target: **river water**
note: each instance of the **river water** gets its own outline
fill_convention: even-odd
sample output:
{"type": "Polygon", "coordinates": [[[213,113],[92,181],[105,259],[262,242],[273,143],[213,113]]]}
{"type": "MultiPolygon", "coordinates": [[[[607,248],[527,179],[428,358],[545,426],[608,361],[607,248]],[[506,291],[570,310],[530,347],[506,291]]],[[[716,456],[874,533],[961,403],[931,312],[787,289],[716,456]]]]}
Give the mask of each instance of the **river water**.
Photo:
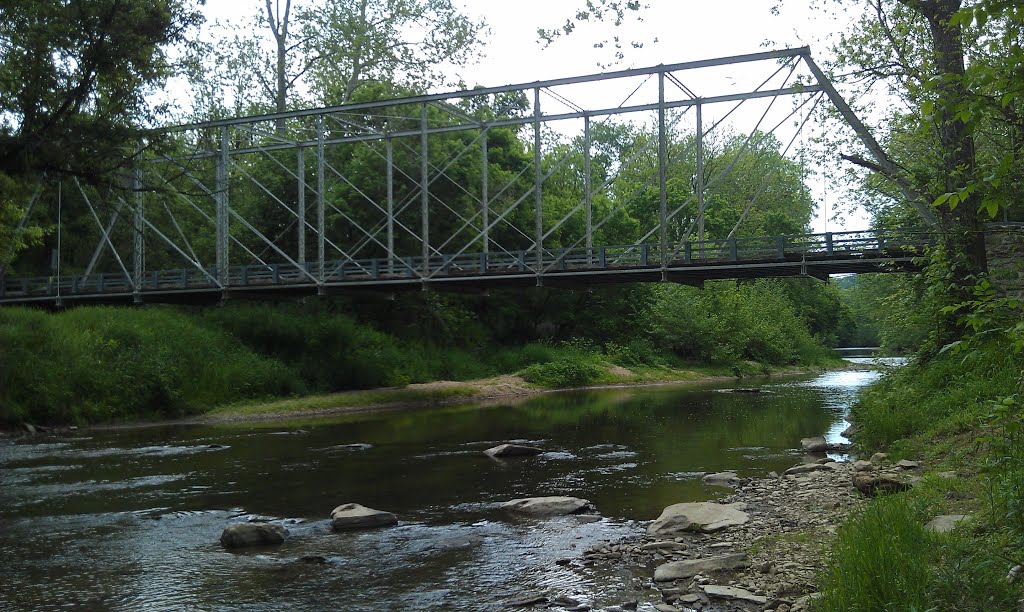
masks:
{"type": "Polygon", "coordinates": [[[784,381],[743,382],[760,393],[730,393],[732,386],[654,387],[548,394],[522,401],[343,416],[299,422],[97,430],[0,442],[0,610],[84,608],[101,609],[179,609],[492,610],[530,589],[571,596],[597,609],[640,598],[640,610],[653,610],[652,592],[643,590],[654,568],[591,568],[574,561],[593,544],[639,535],[667,504],[715,498],[728,492],[702,485],[702,473],[731,469],[743,476],[762,476],[797,463],[800,438],[824,434],[836,441],[845,426],[843,418],[858,390],[880,375],[867,367],[784,381]],[[603,518],[595,523],[568,517],[545,520],[513,519],[496,510],[501,501],[538,495],[572,495],[593,501],[603,518]],[[228,523],[261,517],[285,524],[292,534],[280,548],[227,553],[217,542],[221,531],[228,523]],[[395,528],[334,534],[329,529],[329,511],[347,501],[394,512],[402,522],[395,528]],[[546,449],[539,457],[504,461],[490,459],[480,451],[504,441],[522,441],[546,449]]]}

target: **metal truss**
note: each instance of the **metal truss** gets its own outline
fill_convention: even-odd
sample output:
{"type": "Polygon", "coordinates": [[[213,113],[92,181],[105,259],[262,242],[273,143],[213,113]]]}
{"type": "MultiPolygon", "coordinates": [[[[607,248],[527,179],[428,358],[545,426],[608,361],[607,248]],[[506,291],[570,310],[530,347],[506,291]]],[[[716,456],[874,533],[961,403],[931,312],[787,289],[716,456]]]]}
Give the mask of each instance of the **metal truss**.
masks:
{"type": "MultiPolygon", "coordinates": [[[[880,161],[885,154],[824,76],[807,47],[511,85],[190,124],[162,129],[174,152],[140,158],[124,189],[103,195],[73,182],[62,186],[89,215],[99,239],[88,260],[72,261],[77,254],[57,253],[67,276],[47,279],[58,303],[65,294],[130,291],[136,301],[163,289],[199,287],[223,293],[261,283],[313,287],[320,293],[354,278],[371,283],[429,284],[450,281],[454,268],[478,276],[513,273],[539,284],[570,269],[608,271],[639,266],[667,281],[680,261],[736,256],[736,232],[765,188],[759,188],[730,233],[716,241],[706,237],[704,220],[712,195],[749,151],[758,134],[775,133],[797,124],[782,153],[787,154],[821,100],[828,97],[880,161]],[[595,176],[595,133],[626,121],[650,129],[651,138],[595,176]],[[704,164],[708,139],[745,111],[755,119],[742,145],[726,165],[709,173],[704,164]],[[682,201],[670,201],[669,178],[676,159],[671,147],[680,134],[691,135],[696,148],[692,195],[682,201]],[[613,247],[599,244],[606,226],[646,202],[651,223],[640,229],[635,243],[613,247]],[[580,184],[575,205],[555,207],[550,200],[551,182],[569,172],[580,184]],[[628,192],[616,188],[620,173],[646,164],[648,177],[628,192]],[[688,85],[710,70],[726,75],[701,96],[688,85]],[[735,89],[739,73],[754,75],[746,87],[735,89]],[[105,271],[98,271],[107,252],[112,255],[105,271]],[[529,151],[512,151],[526,141],[529,151]]],[[[53,181],[41,180],[25,217],[53,190],[53,181]]],[[[17,292],[24,282],[1,277],[0,292],[17,292]]]]}

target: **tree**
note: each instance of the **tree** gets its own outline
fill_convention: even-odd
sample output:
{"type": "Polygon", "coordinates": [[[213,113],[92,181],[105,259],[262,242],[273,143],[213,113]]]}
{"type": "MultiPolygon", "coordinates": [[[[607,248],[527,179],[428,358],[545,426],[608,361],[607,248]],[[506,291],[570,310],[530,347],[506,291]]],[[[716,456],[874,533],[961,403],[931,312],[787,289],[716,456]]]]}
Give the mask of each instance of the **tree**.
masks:
{"type": "Polygon", "coordinates": [[[152,105],[146,97],[175,70],[167,51],[171,46],[185,43],[188,31],[202,20],[192,0],[72,0],[65,2],[28,1],[4,4],[0,9],[0,169],[16,180],[49,172],[100,180],[112,170],[123,167],[134,154],[146,128],[154,122],[164,107],[152,105]]]}
{"type": "Polygon", "coordinates": [[[90,184],[125,189],[128,182],[123,170],[131,164],[143,144],[154,148],[160,139],[148,130],[166,109],[147,98],[178,70],[167,50],[187,42],[188,34],[202,19],[195,6],[203,0],[69,0],[62,2],[27,0],[0,4],[0,273],[24,247],[39,243],[44,233],[39,223],[22,223],[36,185],[44,176],[79,179],[88,188],[90,184]]]}
{"type": "MultiPolygon", "coordinates": [[[[929,199],[937,214],[942,237],[943,285],[946,289],[946,304],[969,301],[977,278],[987,270],[982,223],[1013,205],[1014,196],[1020,194],[1021,124],[1020,118],[1022,65],[1021,32],[1024,14],[1018,3],[993,0],[964,3],[960,0],[871,0],[870,9],[838,46],[836,71],[856,74],[867,87],[883,83],[898,101],[884,120],[886,148],[895,163],[885,168],[855,155],[843,156],[893,183],[904,182],[929,199]]],[[[941,345],[960,335],[959,325],[950,317],[937,339],[941,345]]]]}
{"type": "Polygon", "coordinates": [[[450,0],[327,0],[322,6],[305,8],[301,14],[307,55],[317,58],[310,68],[310,87],[320,104],[334,105],[347,103],[360,85],[371,82],[395,83],[420,90],[450,82],[440,69],[442,65],[461,66],[472,60],[481,48],[480,35],[485,27],[483,22],[474,20],[461,13],[450,0]]]}
{"type": "Polygon", "coordinates": [[[240,113],[282,112],[299,104],[326,106],[343,104],[352,100],[359,88],[375,83],[416,91],[449,82],[441,66],[460,66],[472,60],[480,50],[484,24],[461,13],[450,0],[266,0],[264,7],[232,29],[225,52],[217,49],[224,41],[207,42],[194,53],[193,88],[203,92],[205,108],[198,109],[200,114],[212,115],[232,107],[240,113]]]}

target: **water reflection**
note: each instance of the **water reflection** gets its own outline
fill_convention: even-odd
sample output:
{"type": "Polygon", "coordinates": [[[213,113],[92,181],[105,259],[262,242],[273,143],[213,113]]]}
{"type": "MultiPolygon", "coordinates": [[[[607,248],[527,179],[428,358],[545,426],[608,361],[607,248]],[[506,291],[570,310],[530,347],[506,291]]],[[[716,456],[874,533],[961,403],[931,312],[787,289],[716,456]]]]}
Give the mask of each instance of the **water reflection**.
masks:
{"type": "Polygon", "coordinates": [[[760,393],[727,393],[715,388],[659,387],[546,395],[513,405],[468,405],[429,410],[356,415],[286,424],[154,428],[91,433],[88,437],[38,443],[28,440],[0,446],[0,520],[0,558],[5,559],[5,587],[0,594],[1,609],[34,609],[78,605],[116,609],[198,607],[389,609],[487,609],[531,586],[556,589],[596,606],[612,604],[636,580],[621,569],[580,569],[556,564],[598,542],[635,534],[666,505],[721,495],[701,483],[703,473],[734,468],[743,476],[783,470],[796,460],[800,438],[826,433],[835,440],[856,391],[879,375],[867,368],[760,386],[760,393]],[[568,518],[520,521],[503,516],[496,506],[511,498],[537,495],[574,495],[592,500],[605,518],[595,524],[568,518]],[[278,549],[236,554],[221,551],[216,540],[225,523],[256,515],[285,522],[293,535],[278,549]],[[329,533],[327,515],[335,505],[352,501],[395,512],[402,522],[398,528],[349,534],[329,533]],[[489,459],[480,450],[511,439],[544,447],[539,457],[506,461],[489,459]]]}

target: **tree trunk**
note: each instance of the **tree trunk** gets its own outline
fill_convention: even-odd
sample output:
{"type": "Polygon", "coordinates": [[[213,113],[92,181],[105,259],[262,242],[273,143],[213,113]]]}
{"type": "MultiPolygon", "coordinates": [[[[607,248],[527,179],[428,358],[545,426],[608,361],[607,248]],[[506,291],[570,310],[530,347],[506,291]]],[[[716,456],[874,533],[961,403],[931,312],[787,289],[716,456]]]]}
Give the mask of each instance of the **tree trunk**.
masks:
{"type": "MultiPolygon", "coordinates": [[[[967,100],[968,94],[964,83],[965,65],[962,30],[958,24],[951,24],[950,20],[961,7],[961,0],[921,0],[909,3],[928,20],[933,46],[933,56],[938,84],[936,108],[939,140],[942,148],[944,193],[954,193],[977,180],[977,162],[974,136],[957,112],[967,100]]],[[[987,270],[984,239],[978,213],[980,207],[981,193],[976,191],[954,207],[944,204],[938,210],[948,257],[953,268],[954,280],[966,290],[973,286],[974,276],[987,270]]]]}

